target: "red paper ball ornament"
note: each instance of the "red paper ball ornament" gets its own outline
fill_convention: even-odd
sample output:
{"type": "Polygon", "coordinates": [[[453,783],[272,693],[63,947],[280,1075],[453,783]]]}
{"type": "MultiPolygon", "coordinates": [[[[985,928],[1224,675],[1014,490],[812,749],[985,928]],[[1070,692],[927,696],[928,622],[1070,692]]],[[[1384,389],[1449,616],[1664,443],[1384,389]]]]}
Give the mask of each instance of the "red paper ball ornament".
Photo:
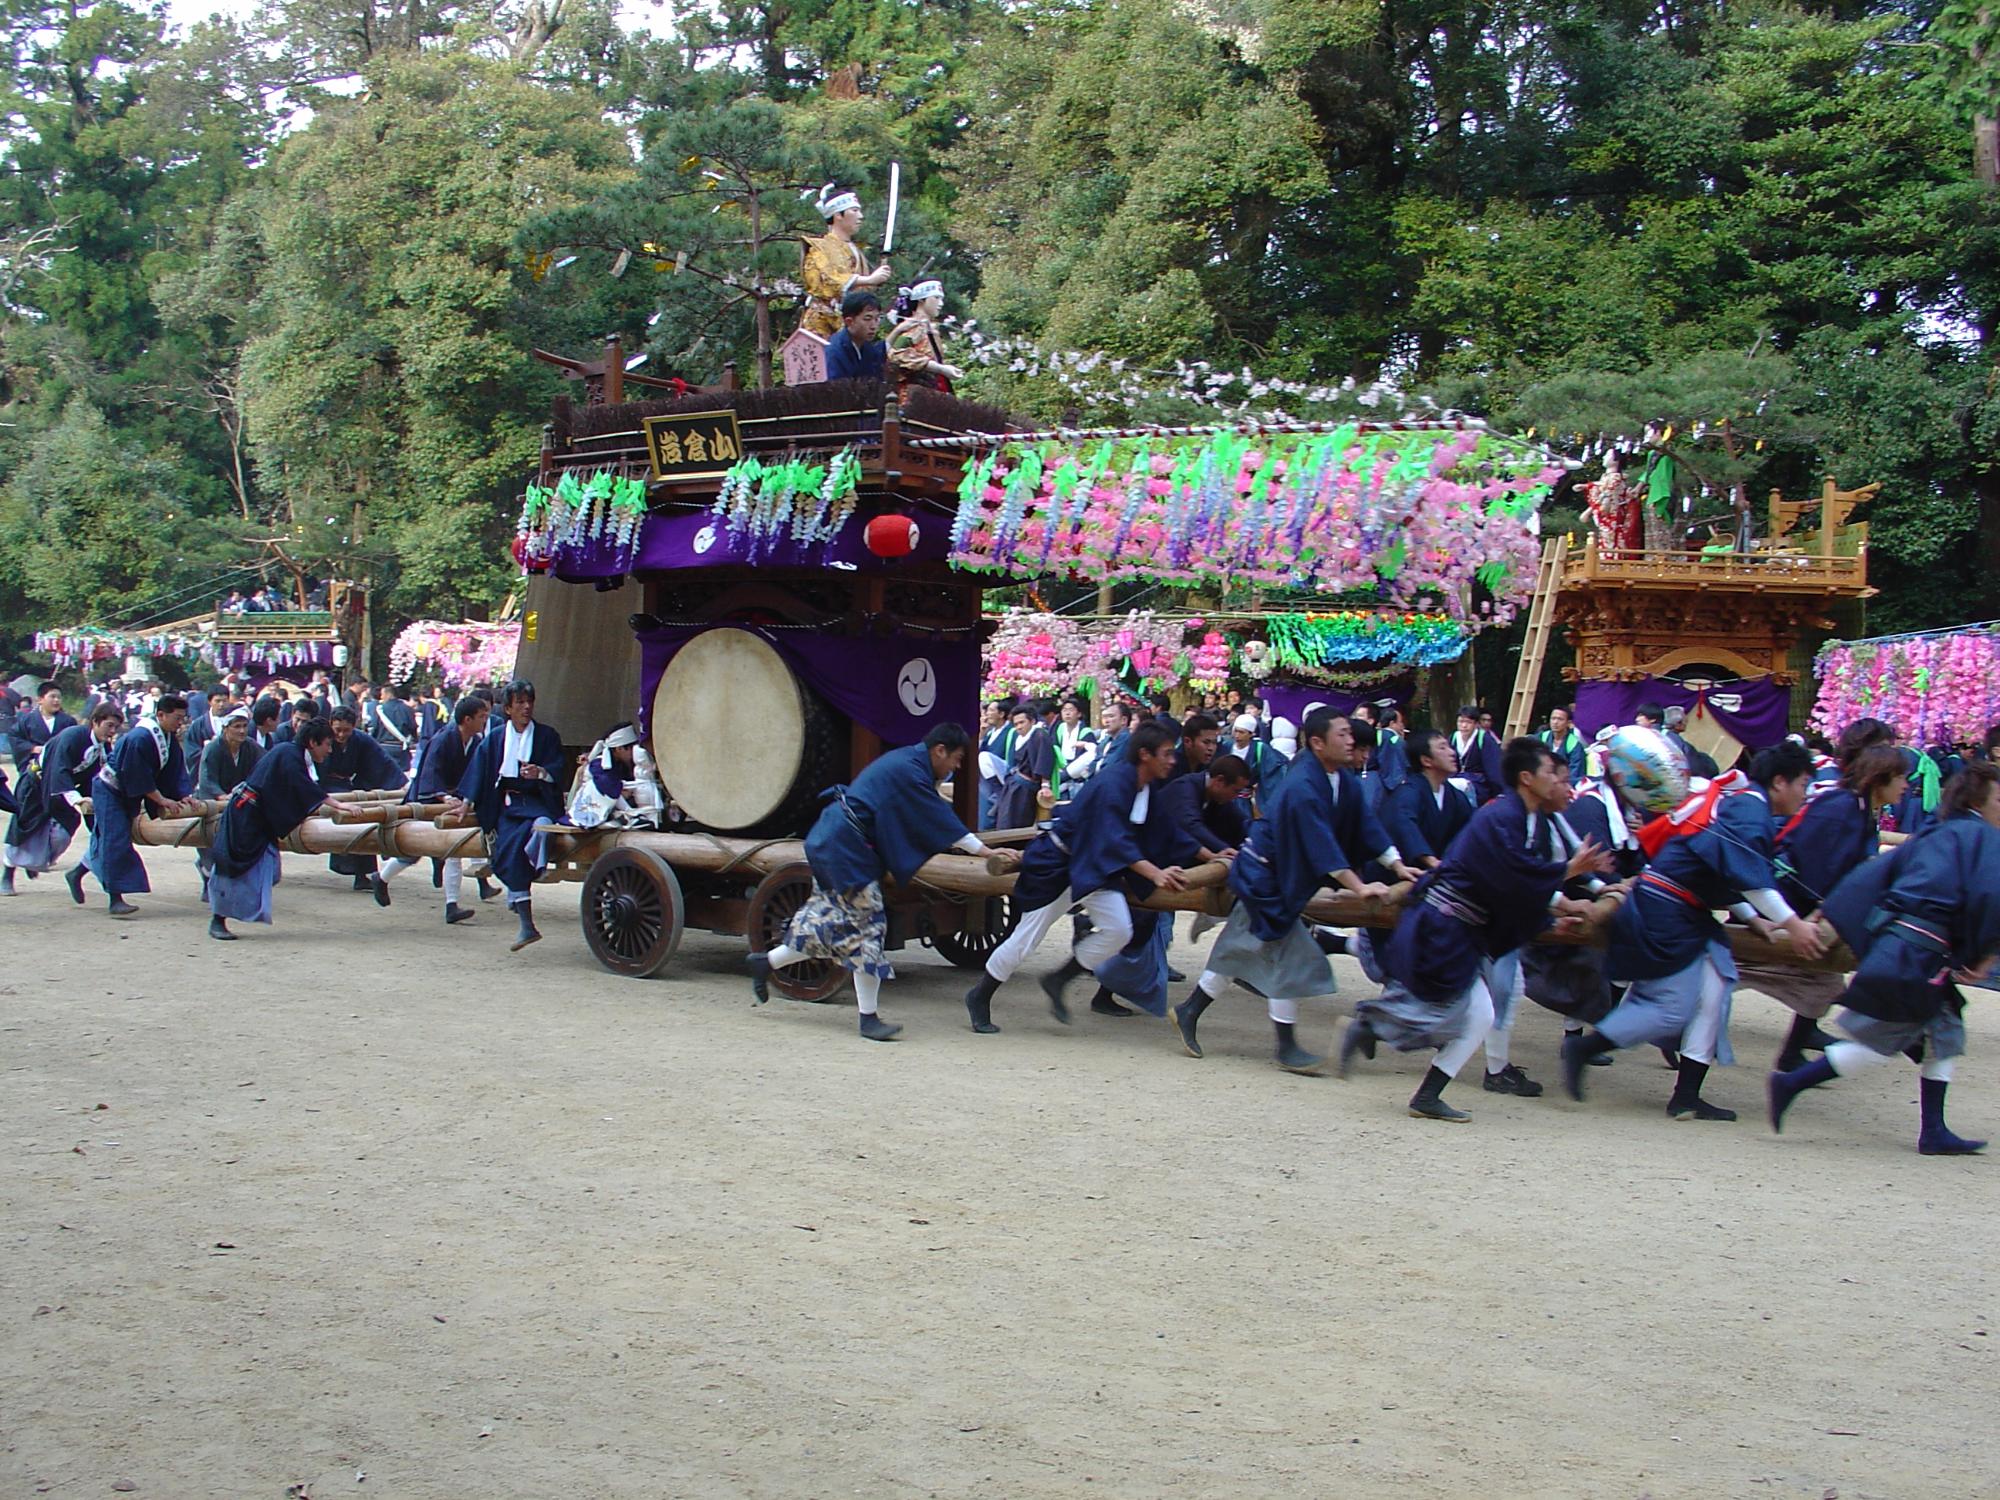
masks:
{"type": "Polygon", "coordinates": [[[547,559],[529,557],[527,550],[527,538],[517,535],[510,544],[510,552],[516,564],[528,573],[539,574],[547,571],[547,559]]]}
{"type": "Polygon", "coordinates": [[[884,558],[895,558],[910,554],[917,544],[920,534],[918,524],[909,517],[900,515],[880,515],[869,521],[864,532],[864,542],[870,552],[884,558]]]}

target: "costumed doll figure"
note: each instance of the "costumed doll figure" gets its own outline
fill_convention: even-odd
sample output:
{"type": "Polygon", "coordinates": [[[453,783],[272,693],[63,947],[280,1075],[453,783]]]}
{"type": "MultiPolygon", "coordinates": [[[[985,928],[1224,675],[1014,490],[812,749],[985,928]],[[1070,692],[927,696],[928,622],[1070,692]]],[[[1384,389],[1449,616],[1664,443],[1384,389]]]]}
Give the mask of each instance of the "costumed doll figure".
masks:
{"type": "Polygon", "coordinates": [[[953,383],[963,379],[963,370],[944,361],[938,318],[943,311],[944,297],[942,283],[934,279],[901,289],[894,309],[898,319],[888,338],[888,360],[900,384],[927,387],[949,394],[953,383]]]}
{"type": "Polygon", "coordinates": [[[829,182],[819,190],[816,207],[828,226],[825,235],[803,238],[801,277],[807,300],[800,326],[825,341],[842,329],[841,302],[850,291],[876,288],[888,282],[893,272],[887,263],[872,270],[855,240],[865,217],[858,196],[829,182]]]}
{"type": "Polygon", "coordinates": [[[1634,552],[1642,545],[1643,526],[1641,496],[1626,480],[1618,453],[1614,451],[1606,456],[1603,476],[1588,487],[1588,510],[1599,532],[1601,550],[1612,555],[1634,552]]]}

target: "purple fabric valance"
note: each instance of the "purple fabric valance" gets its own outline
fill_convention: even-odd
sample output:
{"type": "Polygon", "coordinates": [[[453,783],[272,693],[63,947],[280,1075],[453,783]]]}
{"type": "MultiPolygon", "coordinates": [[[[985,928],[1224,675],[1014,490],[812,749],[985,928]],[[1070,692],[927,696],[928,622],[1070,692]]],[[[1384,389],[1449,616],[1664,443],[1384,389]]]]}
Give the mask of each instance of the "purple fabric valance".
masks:
{"type": "Polygon", "coordinates": [[[1636,682],[1585,681],[1578,684],[1574,716],[1577,727],[1587,738],[1606,725],[1629,725],[1639,707],[1648,703],[1664,708],[1681,706],[1693,714],[1698,704],[1725,730],[1748,749],[1755,750],[1778,744],[1789,730],[1790,690],[1767,677],[1720,682],[1698,692],[1667,678],[1647,678],[1636,682]]]}
{"type": "Polygon", "coordinates": [[[564,581],[586,581],[635,573],[749,564],[788,568],[821,568],[847,572],[880,572],[918,561],[943,561],[949,550],[951,522],[948,517],[904,511],[886,512],[909,515],[917,529],[916,546],[907,556],[886,559],[868,551],[863,535],[869,516],[852,515],[830,542],[802,544],[787,540],[765,545],[753,554],[749,538],[729,531],[706,510],[651,515],[642,523],[637,547],[629,558],[608,542],[594,542],[582,550],[562,552],[552,571],[564,581]]]}
{"type": "Polygon", "coordinates": [[[891,748],[917,743],[936,723],[951,721],[976,734],[981,660],[976,632],[955,635],[840,636],[813,630],[724,623],[695,626],[661,626],[638,631],[642,661],[637,723],[649,735],[651,710],[661,676],[677,651],[695,636],[716,629],[744,629],[769,643],[799,678],[838,711],[874,732],[891,748]]]}

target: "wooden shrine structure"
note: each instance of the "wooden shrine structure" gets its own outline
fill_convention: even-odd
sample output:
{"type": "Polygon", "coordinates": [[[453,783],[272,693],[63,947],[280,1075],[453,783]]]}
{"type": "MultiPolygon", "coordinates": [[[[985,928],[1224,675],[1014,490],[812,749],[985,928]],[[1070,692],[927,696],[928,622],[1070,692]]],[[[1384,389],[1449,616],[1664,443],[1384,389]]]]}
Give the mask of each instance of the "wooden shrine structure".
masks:
{"type": "Polygon", "coordinates": [[[1616,549],[1593,533],[1579,550],[1568,536],[1548,540],[1506,727],[1509,735],[1528,732],[1550,631],[1560,628],[1575,650],[1575,664],[1563,670],[1569,681],[1636,681],[1708,668],[1717,676],[1794,683],[1791,654],[1804,630],[1834,628],[1826,612],[1839,601],[1866,599],[1876,591],[1867,582],[1867,523],[1851,521],[1852,513],[1876,495],[1879,483],[1844,492],[1828,476],[1817,499],[1790,502],[1774,489],[1768,500],[1768,531],[1746,551],[1716,544],[1701,550],[1616,549]],[[1817,527],[1805,525],[1817,511],[1817,527]]]}

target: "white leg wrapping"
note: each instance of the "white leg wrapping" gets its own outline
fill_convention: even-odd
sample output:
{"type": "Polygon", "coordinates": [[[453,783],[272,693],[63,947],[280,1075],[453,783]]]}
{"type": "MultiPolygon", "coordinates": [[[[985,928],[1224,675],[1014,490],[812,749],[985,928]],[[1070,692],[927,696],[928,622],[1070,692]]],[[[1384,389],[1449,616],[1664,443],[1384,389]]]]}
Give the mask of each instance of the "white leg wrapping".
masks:
{"type": "Polygon", "coordinates": [[[1123,893],[1103,889],[1084,898],[1082,905],[1094,928],[1074,949],[1075,959],[1092,971],[1113,957],[1131,940],[1133,928],[1129,906],[1123,893]]]}
{"type": "Polygon", "coordinates": [[[380,877],[385,883],[391,881],[399,874],[413,866],[417,861],[413,859],[396,858],[382,862],[379,871],[380,877]]]}
{"type": "Polygon", "coordinates": [[[880,976],[857,970],[852,975],[858,1010],[861,1015],[877,1015],[881,980],[880,976]]]}
{"type": "Polygon", "coordinates": [[[1492,1025],[1494,1017],[1493,999],[1484,977],[1473,980],[1464,1031],[1435,1055],[1434,1065],[1449,1077],[1454,1077],[1480,1046],[1492,1025]]]}
{"type": "Polygon", "coordinates": [[[1698,1063],[1713,1064],[1720,1041],[1724,1007],[1730,993],[1731,983],[1712,963],[1705,960],[1702,968],[1700,996],[1696,1013],[1683,1035],[1680,1052],[1683,1057],[1698,1063]]]}
{"type": "Polygon", "coordinates": [[[772,968],[783,968],[804,961],[808,955],[781,944],[769,950],[764,956],[767,962],[772,968]]]}
{"type": "Polygon", "coordinates": [[[1844,1077],[1852,1076],[1866,1068],[1887,1062],[1889,1058],[1857,1042],[1844,1040],[1833,1043],[1825,1049],[1824,1056],[1837,1075],[1844,1077]]]}
{"type": "MultiPolygon", "coordinates": [[[[1071,904],[1071,899],[1066,892],[1062,897],[1022,916],[1014,931],[986,961],[985,970],[991,977],[1003,982],[1010,978],[1019,967],[1039,946],[1056,921],[1067,912],[1071,904]]],[[[1126,919],[1129,938],[1129,912],[1126,919]]]]}
{"type": "Polygon", "coordinates": [[[1298,999],[1274,997],[1268,997],[1268,1010],[1271,1020],[1277,1023],[1296,1024],[1299,1004],[1298,999]]]}
{"type": "MultiPolygon", "coordinates": [[[[459,905],[463,883],[463,861],[458,858],[449,858],[443,861],[442,874],[443,894],[448,905],[459,905]]],[[[385,880],[387,875],[385,866],[385,880]]]]}
{"type": "Polygon", "coordinates": [[[1950,1084],[1954,1075],[1957,1058],[1953,1058],[1928,1059],[1921,1065],[1920,1072],[1923,1078],[1950,1084]]]}

